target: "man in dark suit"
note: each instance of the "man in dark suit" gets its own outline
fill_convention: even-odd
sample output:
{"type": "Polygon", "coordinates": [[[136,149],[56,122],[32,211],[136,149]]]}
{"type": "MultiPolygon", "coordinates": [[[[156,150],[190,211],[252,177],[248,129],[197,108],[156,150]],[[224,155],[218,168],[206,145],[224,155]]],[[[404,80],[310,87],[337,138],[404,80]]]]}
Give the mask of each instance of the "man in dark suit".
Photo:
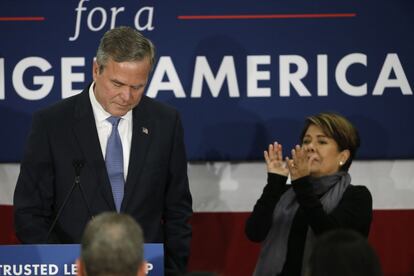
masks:
{"type": "Polygon", "coordinates": [[[143,95],[155,59],[154,48],[151,42],[134,29],[127,27],[119,27],[105,33],[99,46],[93,68],[93,83],[78,95],[66,99],[33,115],[31,132],[26,147],[14,196],[15,226],[18,238],[24,243],[79,243],[86,224],[94,216],[105,211],[116,211],[129,214],[142,226],[146,242],[163,242],[165,247],[165,265],[167,274],[186,271],[191,235],[191,228],[188,221],[192,213],[192,201],[188,185],[186,157],[181,123],[178,111],[143,95]],[[80,185],[73,184],[75,179],[80,180],[80,185]]]}

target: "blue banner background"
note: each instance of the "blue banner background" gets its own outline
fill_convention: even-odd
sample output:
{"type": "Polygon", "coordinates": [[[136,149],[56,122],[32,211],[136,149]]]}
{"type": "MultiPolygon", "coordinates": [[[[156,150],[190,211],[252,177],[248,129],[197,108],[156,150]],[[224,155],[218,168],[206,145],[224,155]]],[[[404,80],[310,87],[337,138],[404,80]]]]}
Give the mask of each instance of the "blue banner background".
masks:
{"type": "MultiPolygon", "coordinates": [[[[413,96],[414,57],[413,52],[414,2],[401,0],[335,1],[249,1],[245,0],[209,1],[59,1],[44,0],[38,1],[9,0],[0,2],[0,34],[2,38],[0,45],[0,58],[5,65],[0,67],[0,162],[20,162],[33,112],[62,99],[61,57],[80,57],[85,59],[85,65],[72,67],[72,72],[84,74],[84,80],[72,82],[72,89],[80,90],[91,81],[91,66],[100,37],[110,28],[111,7],[125,7],[117,16],[114,24],[134,26],[135,13],[145,7],[152,9],[152,30],[142,30],[156,45],[158,57],[170,57],[186,97],[178,99],[171,89],[158,91],[155,98],[175,106],[181,113],[185,131],[185,139],[189,160],[261,160],[266,145],[276,140],[285,145],[286,154],[297,142],[305,117],[322,111],[336,111],[346,116],[358,127],[362,140],[358,159],[398,159],[414,157],[413,96]],[[200,98],[191,97],[194,69],[197,57],[205,57],[215,77],[225,56],[233,57],[240,97],[230,97],[226,80],[215,98],[204,80],[200,98]],[[45,72],[36,67],[28,67],[23,76],[23,83],[28,89],[37,90],[40,86],[33,83],[34,76],[54,76],[52,91],[40,100],[26,100],[18,94],[12,81],[16,64],[28,57],[41,57],[51,64],[51,68],[45,72]],[[280,90],[280,58],[289,55],[300,55],[308,65],[308,71],[302,82],[312,95],[302,98],[292,85],[289,96],[282,98],[280,90]],[[401,81],[394,87],[385,88],[382,95],[371,95],[388,54],[397,54],[412,93],[403,93],[401,81]],[[259,65],[259,71],[269,71],[269,79],[258,81],[258,87],[270,88],[271,94],[265,97],[249,97],[247,93],[247,57],[253,55],[270,56],[270,63],[259,65]],[[352,64],[345,75],[349,83],[355,86],[367,84],[366,95],[356,97],[343,92],[335,77],[336,65],[348,54],[366,54],[366,65],[352,64]],[[329,14],[333,17],[246,19],[182,19],[188,15],[282,15],[313,15],[329,14]],[[318,96],[317,73],[322,68],[317,66],[317,55],[327,55],[328,96],[318,96]],[[84,9],[80,14],[79,36],[72,41],[68,39],[75,36],[77,9],[80,4],[84,9]],[[45,19],[37,21],[11,21],[3,18],[37,16],[45,19]],[[89,28],[87,22],[89,17],[93,26],[98,29],[104,12],[108,16],[101,29],[94,31],[89,28]],[[350,17],[339,17],[334,14],[354,14],[350,17]]],[[[148,13],[143,11],[139,21],[142,28],[148,20],[148,13]]],[[[393,70],[387,79],[397,78],[393,70]]],[[[168,83],[170,75],[164,75],[163,81],[168,83]]],[[[297,70],[297,66],[291,65],[290,72],[297,70]]]]}

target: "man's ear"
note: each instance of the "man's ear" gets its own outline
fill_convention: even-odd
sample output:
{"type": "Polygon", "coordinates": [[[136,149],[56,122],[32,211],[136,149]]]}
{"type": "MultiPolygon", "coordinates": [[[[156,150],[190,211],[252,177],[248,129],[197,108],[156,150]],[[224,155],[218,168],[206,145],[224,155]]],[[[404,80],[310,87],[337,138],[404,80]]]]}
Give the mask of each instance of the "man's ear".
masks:
{"type": "Polygon", "coordinates": [[[95,81],[99,73],[99,65],[98,65],[96,60],[94,60],[93,63],[93,69],[92,67],[93,73],[92,71],[93,80],[95,81]]]}
{"type": "Polygon", "coordinates": [[[138,269],[137,276],[143,276],[147,275],[147,262],[145,261],[144,260],[138,269]]]}
{"type": "Polygon", "coordinates": [[[77,276],[86,276],[86,273],[84,269],[85,269],[83,263],[79,257],[76,261],[77,271],[77,276]]]}

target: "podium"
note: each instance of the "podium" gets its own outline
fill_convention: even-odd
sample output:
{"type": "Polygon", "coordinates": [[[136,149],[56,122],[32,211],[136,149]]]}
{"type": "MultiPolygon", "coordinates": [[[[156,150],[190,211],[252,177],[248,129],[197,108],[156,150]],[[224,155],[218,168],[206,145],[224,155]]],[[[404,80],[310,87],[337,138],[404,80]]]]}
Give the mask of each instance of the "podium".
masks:
{"type": "MultiPolygon", "coordinates": [[[[47,245],[8,245],[0,246],[0,275],[55,275],[59,276],[64,275],[76,275],[77,268],[75,262],[80,255],[80,244],[49,244],[47,245]]],[[[144,258],[148,264],[148,275],[153,276],[164,276],[164,255],[163,244],[149,243],[144,245],[144,258]]]]}

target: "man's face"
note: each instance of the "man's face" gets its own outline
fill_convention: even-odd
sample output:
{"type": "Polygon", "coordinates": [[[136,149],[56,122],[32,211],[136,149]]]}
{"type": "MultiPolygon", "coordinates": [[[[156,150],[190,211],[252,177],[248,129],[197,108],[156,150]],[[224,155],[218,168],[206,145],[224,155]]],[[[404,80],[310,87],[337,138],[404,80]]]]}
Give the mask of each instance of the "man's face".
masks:
{"type": "Polygon", "coordinates": [[[151,70],[151,66],[149,58],[146,58],[140,61],[125,62],[118,63],[109,58],[108,61],[102,72],[99,72],[99,66],[95,61],[93,65],[93,78],[95,82],[94,93],[97,100],[105,110],[113,116],[122,116],[139,104],[148,81],[149,74],[151,70]]]}

